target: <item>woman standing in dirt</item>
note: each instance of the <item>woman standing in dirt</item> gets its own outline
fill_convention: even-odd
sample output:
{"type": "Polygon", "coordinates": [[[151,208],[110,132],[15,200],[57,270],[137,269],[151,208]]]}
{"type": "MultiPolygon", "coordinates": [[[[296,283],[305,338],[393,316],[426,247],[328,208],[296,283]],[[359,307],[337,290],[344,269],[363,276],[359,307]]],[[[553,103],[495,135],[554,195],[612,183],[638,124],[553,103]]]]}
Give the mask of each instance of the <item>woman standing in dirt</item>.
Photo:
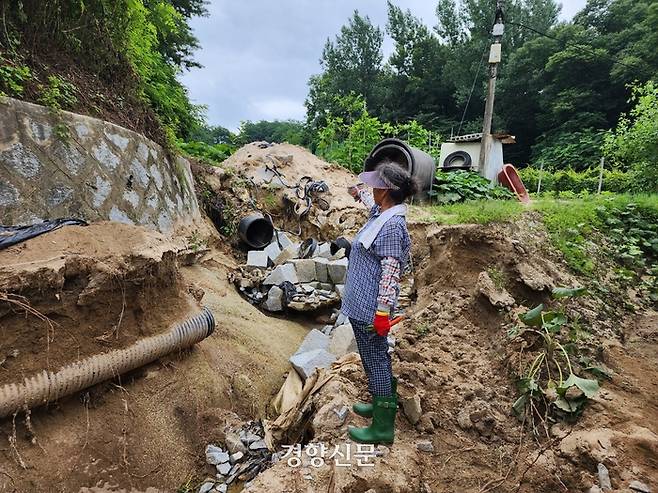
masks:
{"type": "Polygon", "coordinates": [[[360,173],[359,178],[362,183],[350,189],[350,194],[371,209],[369,220],[354,238],[349,259],[349,265],[341,310],[350,320],[368,382],[372,403],[358,403],[353,406],[354,413],[367,417],[373,417],[371,425],[364,428],[349,427],[350,438],[362,443],[392,443],[394,439],[394,429],[397,406],[396,380],[392,374],[391,360],[388,350],[387,335],[391,328],[390,318],[397,302],[401,273],[408,263],[411,243],[405,220],[406,208],[403,202],[418,191],[416,184],[408,172],[395,163],[388,161],[380,164],[375,171],[360,173]],[[372,194],[364,185],[372,187],[372,194]]]}

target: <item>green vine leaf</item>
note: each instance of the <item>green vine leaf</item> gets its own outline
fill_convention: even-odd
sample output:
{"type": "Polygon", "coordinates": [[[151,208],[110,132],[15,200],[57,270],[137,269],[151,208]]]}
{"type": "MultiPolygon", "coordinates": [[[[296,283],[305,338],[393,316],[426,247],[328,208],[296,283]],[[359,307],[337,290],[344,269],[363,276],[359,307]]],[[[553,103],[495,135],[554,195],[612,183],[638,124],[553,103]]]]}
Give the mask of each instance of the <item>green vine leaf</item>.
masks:
{"type": "Polygon", "coordinates": [[[586,379],[579,377],[572,373],[571,373],[568,378],[563,384],[560,389],[562,396],[570,387],[575,386],[583,392],[587,398],[591,398],[598,392],[599,388],[599,384],[597,380],[591,379],[586,379]]]}
{"type": "Polygon", "coordinates": [[[519,319],[525,324],[531,326],[542,326],[542,319],[541,315],[545,305],[541,304],[533,309],[523,314],[519,315],[519,319]]]}
{"type": "Polygon", "coordinates": [[[557,287],[552,290],[552,296],[555,298],[576,297],[584,295],[586,292],[586,287],[571,288],[557,287]]]}

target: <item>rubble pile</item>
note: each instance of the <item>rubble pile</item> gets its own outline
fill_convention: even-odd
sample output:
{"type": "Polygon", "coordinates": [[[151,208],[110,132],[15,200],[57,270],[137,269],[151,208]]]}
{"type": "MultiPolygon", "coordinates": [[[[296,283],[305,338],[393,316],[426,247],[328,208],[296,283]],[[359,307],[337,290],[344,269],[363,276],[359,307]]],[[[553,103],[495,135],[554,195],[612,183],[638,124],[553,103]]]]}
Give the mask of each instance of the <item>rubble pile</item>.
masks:
{"type": "MultiPolygon", "coordinates": [[[[332,323],[326,325],[320,329],[316,328],[310,331],[296,352],[290,357],[289,362],[304,381],[318,368],[329,368],[332,363],[349,353],[358,353],[356,342],[353,330],[349,320],[344,314],[336,310],[331,317],[332,323]]],[[[388,337],[389,352],[393,352],[395,344],[395,337],[390,333],[388,337]]]]}
{"type": "Polygon", "coordinates": [[[226,493],[231,485],[240,482],[246,483],[245,486],[262,471],[278,460],[268,449],[264,439],[264,432],[261,424],[256,421],[250,421],[238,429],[226,431],[224,448],[211,444],[207,445],[205,452],[207,464],[216,467],[216,478],[207,478],[199,488],[198,493],[226,493]]]}
{"type": "Polygon", "coordinates": [[[262,250],[252,250],[248,252],[247,263],[239,267],[233,277],[233,281],[241,292],[253,303],[270,312],[280,312],[287,309],[303,312],[313,311],[338,304],[343,294],[348,265],[345,248],[341,248],[333,253],[329,242],[318,243],[313,240],[302,243],[293,243],[284,232],[277,232],[274,241],[262,250]]]}

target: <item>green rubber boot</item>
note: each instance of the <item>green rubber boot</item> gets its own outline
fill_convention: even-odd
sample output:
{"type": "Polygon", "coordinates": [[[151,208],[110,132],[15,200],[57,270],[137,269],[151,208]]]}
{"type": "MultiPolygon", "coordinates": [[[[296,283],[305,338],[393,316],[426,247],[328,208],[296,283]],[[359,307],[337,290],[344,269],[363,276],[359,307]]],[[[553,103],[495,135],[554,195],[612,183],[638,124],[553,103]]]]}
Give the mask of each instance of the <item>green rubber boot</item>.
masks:
{"type": "MultiPolygon", "coordinates": [[[[373,413],[373,407],[372,403],[355,403],[352,408],[354,413],[360,416],[368,418],[372,417],[373,413]]],[[[397,378],[392,377],[391,382],[392,394],[397,398],[397,378]]]]}
{"type": "Polygon", "coordinates": [[[394,435],[395,419],[397,411],[397,399],[394,395],[393,397],[375,397],[373,400],[373,419],[370,427],[361,428],[349,427],[348,430],[350,436],[354,441],[362,443],[375,444],[383,443],[391,445],[394,441],[394,435]]]}

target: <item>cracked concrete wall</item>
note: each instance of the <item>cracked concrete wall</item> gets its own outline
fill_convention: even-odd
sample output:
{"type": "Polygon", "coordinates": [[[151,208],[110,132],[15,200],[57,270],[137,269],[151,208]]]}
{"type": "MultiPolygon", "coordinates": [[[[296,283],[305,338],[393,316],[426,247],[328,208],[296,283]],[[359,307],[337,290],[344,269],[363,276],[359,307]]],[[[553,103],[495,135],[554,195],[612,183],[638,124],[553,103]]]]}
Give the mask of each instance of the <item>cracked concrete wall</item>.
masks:
{"type": "Polygon", "coordinates": [[[53,113],[45,107],[4,97],[0,103],[0,224],[9,225],[31,224],[60,217],[75,217],[90,221],[109,220],[152,227],[162,232],[169,232],[175,224],[191,222],[200,217],[189,162],[180,156],[170,161],[160,146],[141,135],[105,121],[68,112],[53,113]]]}

